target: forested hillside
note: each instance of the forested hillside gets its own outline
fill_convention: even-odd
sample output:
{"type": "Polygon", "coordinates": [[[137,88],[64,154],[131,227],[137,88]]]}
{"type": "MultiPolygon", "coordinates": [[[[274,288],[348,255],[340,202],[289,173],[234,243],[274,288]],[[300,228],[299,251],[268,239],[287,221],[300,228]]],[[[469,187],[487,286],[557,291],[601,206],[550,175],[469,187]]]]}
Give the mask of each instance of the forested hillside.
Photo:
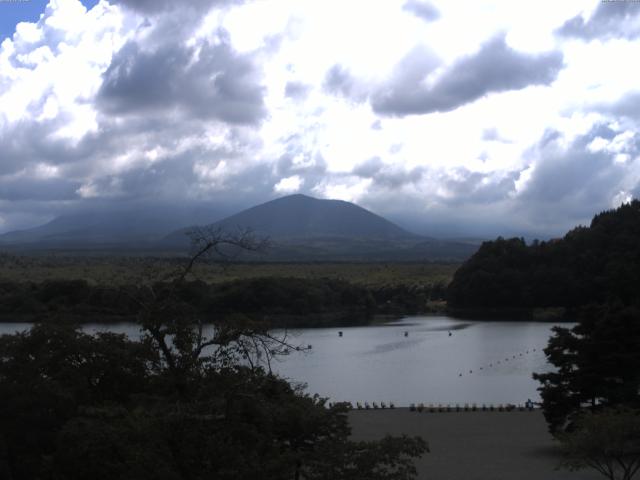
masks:
{"type": "Polygon", "coordinates": [[[571,309],[589,304],[617,303],[628,305],[640,303],[640,201],[634,200],[613,210],[602,212],[594,217],[589,227],[580,226],[567,233],[563,238],[544,242],[535,241],[529,245],[519,238],[505,239],[500,237],[494,241],[485,242],[475,254],[456,271],[447,293],[448,303],[452,309],[480,311],[490,309],[530,309],[544,307],[563,307],[571,309]]]}

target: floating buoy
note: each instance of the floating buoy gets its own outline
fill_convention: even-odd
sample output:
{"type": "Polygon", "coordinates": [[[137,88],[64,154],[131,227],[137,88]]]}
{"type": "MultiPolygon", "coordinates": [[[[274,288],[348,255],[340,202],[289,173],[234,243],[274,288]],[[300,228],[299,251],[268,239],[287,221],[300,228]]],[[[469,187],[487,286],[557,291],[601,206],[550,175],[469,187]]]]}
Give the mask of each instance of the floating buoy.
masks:
{"type": "Polygon", "coordinates": [[[404,333],[405,338],[406,337],[408,337],[408,333],[406,330],[404,333]]]}
{"type": "Polygon", "coordinates": [[[452,336],[452,334],[449,330],[448,335],[448,336],[452,336]]]}

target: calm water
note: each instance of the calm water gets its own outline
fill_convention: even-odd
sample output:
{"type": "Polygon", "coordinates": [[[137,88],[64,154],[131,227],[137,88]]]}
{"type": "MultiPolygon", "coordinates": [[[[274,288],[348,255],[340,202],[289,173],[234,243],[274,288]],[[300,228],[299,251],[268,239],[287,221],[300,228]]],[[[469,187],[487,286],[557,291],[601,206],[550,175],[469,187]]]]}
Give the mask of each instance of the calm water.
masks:
{"type": "MultiPolygon", "coordinates": [[[[549,370],[542,348],[546,346],[552,325],[547,323],[525,322],[475,322],[458,320],[443,316],[409,317],[385,325],[345,328],[301,329],[288,331],[293,344],[312,345],[312,351],[305,353],[295,353],[273,363],[273,369],[292,381],[306,383],[309,391],[336,400],[368,402],[392,401],[397,405],[407,405],[411,403],[522,403],[528,399],[538,400],[537,383],[531,377],[531,373],[549,370]]],[[[93,332],[107,328],[134,337],[138,335],[138,328],[135,324],[97,325],[85,325],[86,331],[93,332]]],[[[27,328],[24,324],[0,324],[0,333],[10,333],[27,328]]]]}

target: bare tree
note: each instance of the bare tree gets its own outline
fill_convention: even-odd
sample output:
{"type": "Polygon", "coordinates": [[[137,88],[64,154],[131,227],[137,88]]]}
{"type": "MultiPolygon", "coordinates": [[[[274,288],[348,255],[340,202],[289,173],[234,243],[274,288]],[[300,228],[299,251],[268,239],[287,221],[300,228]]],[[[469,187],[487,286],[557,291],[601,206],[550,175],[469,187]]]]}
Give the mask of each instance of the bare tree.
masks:
{"type": "Polygon", "coordinates": [[[186,299],[190,287],[189,280],[196,264],[208,258],[229,260],[237,257],[238,252],[263,252],[269,245],[269,239],[256,236],[250,229],[240,229],[232,233],[220,229],[205,227],[188,232],[192,242],[192,250],[184,266],[174,273],[173,281],[142,286],[141,297],[136,299],[140,307],[139,320],[147,341],[152,343],[161,353],[165,365],[175,376],[178,387],[185,385],[189,376],[198,375],[202,368],[244,363],[253,369],[264,366],[271,372],[271,361],[276,356],[308,348],[292,344],[286,331],[276,336],[269,331],[268,325],[240,315],[230,318],[208,318],[186,299]]]}

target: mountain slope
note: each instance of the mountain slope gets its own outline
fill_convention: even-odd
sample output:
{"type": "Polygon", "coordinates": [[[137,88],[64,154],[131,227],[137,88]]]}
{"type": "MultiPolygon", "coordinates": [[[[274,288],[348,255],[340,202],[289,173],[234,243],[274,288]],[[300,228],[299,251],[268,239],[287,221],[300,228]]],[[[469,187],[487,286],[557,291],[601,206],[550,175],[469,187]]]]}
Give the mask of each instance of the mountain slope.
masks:
{"type": "MultiPolygon", "coordinates": [[[[208,226],[226,231],[249,228],[259,235],[269,237],[273,245],[261,259],[295,261],[321,260],[328,261],[363,261],[382,260],[386,261],[445,260],[459,260],[469,257],[478,246],[423,237],[407,231],[382,217],[352,203],[338,200],[323,200],[297,194],[284,197],[247,209],[208,226]]],[[[184,249],[188,247],[187,228],[169,234],[162,242],[167,248],[184,249]]]]}
{"type": "MultiPolygon", "coordinates": [[[[385,219],[355,204],[338,200],[321,200],[299,194],[276,199],[242,211],[211,225],[211,227],[231,231],[241,228],[249,228],[259,234],[268,236],[274,239],[304,239],[326,237],[342,237],[376,239],[399,239],[418,238],[418,236],[408,232],[385,219]]],[[[185,231],[173,233],[167,237],[168,241],[181,239],[185,231]]]]}
{"type": "Polygon", "coordinates": [[[157,205],[136,206],[128,209],[87,211],[59,217],[44,225],[34,228],[0,235],[0,248],[31,251],[55,249],[79,251],[110,251],[114,253],[129,251],[184,254],[190,248],[189,225],[204,225],[229,232],[249,228],[258,235],[269,237],[272,244],[266,253],[259,255],[243,254],[242,258],[275,261],[405,261],[428,260],[461,260],[469,257],[477,246],[420,236],[407,231],[382,217],[352,203],[338,200],[322,200],[299,194],[275,199],[224,218],[221,210],[213,211],[208,204],[195,207],[157,205]],[[223,220],[211,223],[217,217],[223,220]]]}
{"type": "Polygon", "coordinates": [[[174,207],[139,207],[127,210],[110,210],[83,212],[61,216],[43,225],[34,228],[6,233],[0,236],[0,245],[28,248],[90,248],[99,246],[136,245],[144,246],[161,238],[169,231],[195,223],[205,223],[215,217],[215,213],[201,208],[193,209],[174,207]]]}

